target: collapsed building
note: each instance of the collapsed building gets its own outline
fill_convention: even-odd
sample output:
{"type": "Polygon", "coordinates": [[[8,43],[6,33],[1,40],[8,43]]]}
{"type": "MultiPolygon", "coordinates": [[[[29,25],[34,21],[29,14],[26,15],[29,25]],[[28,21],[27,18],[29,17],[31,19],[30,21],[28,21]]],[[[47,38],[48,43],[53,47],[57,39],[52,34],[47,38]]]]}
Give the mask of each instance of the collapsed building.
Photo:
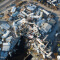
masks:
{"type": "MultiPolygon", "coordinates": [[[[50,17],[51,15],[51,13],[50,13],[44,9],[41,8],[36,6],[37,5],[31,4],[27,4],[23,10],[22,7],[24,6],[20,7],[14,7],[16,6],[12,7],[12,8],[10,12],[8,21],[11,22],[12,20],[12,26],[8,25],[7,23],[5,24],[1,24],[0,26],[1,30],[4,29],[2,30],[4,31],[0,31],[1,33],[1,40],[0,45],[2,45],[2,47],[0,49],[2,51],[8,52],[5,54],[8,55],[7,53],[9,52],[10,57],[12,52],[11,51],[15,45],[19,40],[18,38],[21,36],[25,36],[27,40],[26,43],[25,47],[29,50],[28,52],[32,55],[34,55],[30,52],[34,51],[38,54],[36,55],[42,54],[43,56],[43,58],[52,58],[52,56],[51,56],[53,52],[52,48],[52,42],[51,41],[49,43],[49,39],[48,41],[47,38],[49,35],[50,32],[51,34],[52,28],[56,22],[55,20],[50,17]],[[53,22],[54,23],[51,22],[52,20],[53,22]],[[12,28],[13,30],[14,31],[11,30],[12,28]],[[50,46],[49,44],[51,42],[50,46]],[[46,16],[48,17],[45,17],[46,16]]],[[[4,57],[6,57],[5,55],[4,57]]],[[[2,56],[1,57],[2,59],[2,56]]]]}
{"type": "MultiPolygon", "coordinates": [[[[32,48],[32,50],[30,50],[30,53],[33,54],[31,53],[32,50],[37,52],[37,55],[40,53],[43,55],[43,58],[46,58],[47,57],[47,58],[52,58],[51,55],[53,52],[51,51],[51,46],[48,45],[50,43],[47,41],[47,43],[45,42],[47,37],[48,37],[48,32],[51,32],[52,31],[52,25],[48,23],[48,20],[47,20],[43,18],[44,15],[43,15],[43,13],[47,15],[47,18],[50,18],[49,15],[52,15],[50,13],[43,9],[38,8],[38,13],[36,14],[37,11],[36,11],[36,8],[38,7],[32,4],[32,5],[30,4],[30,6],[28,5],[28,6],[26,6],[26,8],[23,11],[22,10],[20,15],[24,17],[20,20],[19,19],[13,22],[13,28],[14,28],[15,34],[17,38],[17,36],[19,36],[19,34],[20,34],[20,37],[22,35],[22,36],[25,36],[27,38],[27,41],[28,43],[26,44],[26,47],[29,47],[29,49],[31,49],[32,48]],[[46,47],[49,46],[49,48],[46,47]],[[20,31],[20,33],[18,31],[20,31]],[[26,15],[26,18],[25,18],[26,15]],[[36,43],[38,43],[36,44],[36,43]],[[43,37],[42,36],[43,36],[43,37]],[[42,38],[41,38],[42,37],[42,38]]],[[[56,22],[55,20],[54,20],[56,22]]]]}

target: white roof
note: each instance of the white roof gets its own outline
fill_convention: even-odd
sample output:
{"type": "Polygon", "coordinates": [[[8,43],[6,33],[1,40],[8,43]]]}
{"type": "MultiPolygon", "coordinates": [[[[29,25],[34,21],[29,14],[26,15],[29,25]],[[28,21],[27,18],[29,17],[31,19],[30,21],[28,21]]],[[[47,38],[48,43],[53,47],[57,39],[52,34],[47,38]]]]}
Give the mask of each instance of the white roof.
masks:
{"type": "Polygon", "coordinates": [[[29,16],[34,15],[34,13],[30,13],[29,16]]]}
{"type": "Polygon", "coordinates": [[[23,24],[28,22],[26,20],[24,17],[23,19],[16,21],[13,22],[13,27],[17,29],[17,25],[23,24]],[[17,22],[17,23],[16,24],[16,22],[17,22]]]}
{"type": "Polygon", "coordinates": [[[28,10],[34,10],[34,8],[32,7],[27,7],[28,10]]]}
{"type": "Polygon", "coordinates": [[[40,16],[31,15],[30,17],[33,18],[39,18],[40,16]]]}
{"type": "Polygon", "coordinates": [[[42,18],[43,14],[43,12],[41,12],[39,16],[37,15],[33,15],[33,12],[30,16],[29,14],[29,17],[34,18],[42,18]]]}
{"type": "Polygon", "coordinates": [[[32,39],[34,36],[29,34],[28,37],[32,39]]]}
{"type": "Polygon", "coordinates": [[[8,29],[5,34],[3,34],[2,38],[5,38],[9,35],[10,31],[8,29]]]}
{"type": "Polygon", "coordinates": [[[2,51],[9,51],[10,47],[10,43],[3,43],[2,51]]]}
{"type": "Polygon", "coordinates": [[[6,38],[6,40],[11,40],[12,38],[12,36],[8,36],[10,37],[6,38]]]}
{"type": "Polygon", "coordinates": [[[15,12],[16,8],[14,5],[11,10],[11,12],[15,12]]]}
{"type": "Polygon", "coordinates": [[[45,57],[45,53],[44,53],[41,51],[40,51],[43,56],[44,59],[45,57]]]}
{"type": "Polygon", "coordinates": [[[4,46],[10,46],[10,43],[3,43],[4,46]]]}
{"type": "Polygon", "coordinates": [[[39,38],[36,38],[37,41],[42,45],[44,45],[42,42],[39,38]]]}
{"type": "Polygon", "coordinates": [[[24,17],[26,16],[20,12],[19,15],[23,16],[24,17]]]}
{"type": "Polygon", "coordinates": [[[52,3],[57,1],[58,0],[53,0],[52,3]]]}
{"type": "Polygon", "coordinates": [[[42,29],[45,30],[43,31],[47,33],[51,28],[53,26],[49,25],[51,24],[46,23],[42,24],[42,29]]]}
{"type": "Polygon", "coordinates": [[[18,21],[17,24],[23,24],[27,22],[25,18],[23,18],[23,19],[18,21]]]}
{"type": "Polygon", "coordinates": [[[23,11],[22,10],[22,14],[23,14],[27,16],[29,15],[23,11]]]}
{"type": "Polygon", "coordinates": [[[37,32],[38,31],[37,27],[34,26],[33,28],[34,32],[37,32]]]}
{"type": "MultiPolygon", "coordinates": [[[[56,1],[58,0],[49,0],[47,1],[50,5],[51,3],[53,6],[57,5],[53,2],[58,2],[56,1]]],[[[59,0],[58,1],[59,2],[59,0]]]]}
{"type": "Polygon", "coordinates": [[[10,28],[10,26],[6,23],[0,25],[1,29],[6,29],[6,30],[10,28]]]}
{"type": "Polygon", "coordinates": [[[16,26],[15,21],[13,22],[13,26],[16,26]]]}
{"type": "Polygon", "coordinates": [[[30,6],[27,6],[27,9],[32,11],[35,10],[36,6],[34,5],[30,6]]]}
{"type": "Polygon", "coordinates": [[[59,56],[58,54],[57,59],[60,60],[60,55],[59,56]]]}
{"type": "Polygon", "coordinates": [[[40,19],[43,15],[43,12],[40,13],[40,19]]]}
{"type": "Polygon", "coordinates": [[[45,19],[41,20],[40,21],[40,17],[38,23],[37,21],[38,26],[43,25],[41,24],[45,23],[46,20],[45,19]]]}
{"type": "Polygon", "coordinates": [[[10,42],[13,37],[12,36],[8,36],[10,37],[6,38],[6,41],[9,42],[10,42]]]}
{"type": "Polygon", "coordinates": [[[51,14],[47,11],[43,9],[43,12],[47,15],[51,14]]]}

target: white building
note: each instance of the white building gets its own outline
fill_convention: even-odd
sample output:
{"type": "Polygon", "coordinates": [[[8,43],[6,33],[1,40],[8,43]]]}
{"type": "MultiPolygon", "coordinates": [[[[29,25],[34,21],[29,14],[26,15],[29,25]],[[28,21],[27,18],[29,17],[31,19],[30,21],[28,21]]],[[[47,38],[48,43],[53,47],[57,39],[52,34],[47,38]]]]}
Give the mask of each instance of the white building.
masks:
{"type": "Polygon", "coordinates": [[[46,23],[44,23],[43,25],[42,23],[41,30],[42,31],[45,33],[47,33],[51,31],[52,26],[50,24],[46,23]]]}
{"type": "Polygon", "coordinates": [[[5,34],[2,35],[2,38],[6,38],[10,33],[10,31],[8,29],[5,34]]]}
{"type": "Polygon", "coordinates": [[[28,37],[28,38],[33,39],[34,36],[29,34],[28,37]]]}
{"type": "Polygon", "coordinates": [[[28,16],[28,14],[23,11],[22,10],[22,14],[25,14],[23,15],[28,16]]]}
{"type": "Polygon", "coordinates": [[[58,55],[57,58],[57,60],[60,60],[60,55],[58,55]]]}
{"type": "Polygon", "coordinates": [[[20,20],[16,23],[18,24],[22,24],[27,23],[26,19],[24,18],[20,20]]]}
{"type": "Polygon", "coordinates": [[[43,12],[48,16],[50,13],[47,11],[43,9],[43,12]]]}
{"type": "Polygon", "coordinates": [[[11,41],[13,37],[12,36],[8,36],[10,37],[6,38],[6,42],[11,42],[11,41]]]}
{"type": "Polygon", "coordinates": [[[31,11],[35,10],[36,8],[36,6],[34,5],[29,5],[31,6],[27,6],[27,9],[31,11]]]}
{"type": "Polygon", "coordinates": [[[23,17],[25,17],[25,15],[20,12],[19,15],[23,17]]]}
{"type": "Polygon", "coordinates": [[[40,17],[37,23],[38,26],[40,26],[44,23],[45,23],[46,20],[44,19],[40,20],[40,17]]]}
{"type": "Polygon", "coordinates": [[[10,26],[6,23],[2,24],[0,26],[1,29],[5,29],[6,30],[10,28],[10,26]]]}
{"type": "MultiPolygon", "coordinates": [[[[47,0],[47,3],[52,5],[55,6],[56,6],[57,2],[56,4],[57,0],[47,0]]],[[[58,1],[59,3],[59,0],[58,1]]]]}
{"type": "Polygon", "coordinates": [[[13,27],[16,27],[16,29],[18,25],[22,24],[27,23],[26,19],[24,17],[23,19],[14,21],[13,23],[13,27]]]}
{"type": "Polygon", "coordinates": [[[12,13],[16,11],[16,7],[14,5],[11,10],[12,13]]]}
{"type": "Polygon", "coordinates": [[[9,51],[10,47],[10,43],[3,43],[2,51],[9,51]]]}

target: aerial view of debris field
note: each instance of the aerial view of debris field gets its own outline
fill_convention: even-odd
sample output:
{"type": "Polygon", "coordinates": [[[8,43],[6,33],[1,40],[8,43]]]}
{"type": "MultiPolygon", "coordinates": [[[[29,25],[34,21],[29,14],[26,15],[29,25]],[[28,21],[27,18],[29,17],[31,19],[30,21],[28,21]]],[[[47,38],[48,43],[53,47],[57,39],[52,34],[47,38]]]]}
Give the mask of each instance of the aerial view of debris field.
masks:
{"type": "Polygon", "coordinates": [[[0,60],[60,60],[60,0],[1,0],[0,3],[0,60]]]}

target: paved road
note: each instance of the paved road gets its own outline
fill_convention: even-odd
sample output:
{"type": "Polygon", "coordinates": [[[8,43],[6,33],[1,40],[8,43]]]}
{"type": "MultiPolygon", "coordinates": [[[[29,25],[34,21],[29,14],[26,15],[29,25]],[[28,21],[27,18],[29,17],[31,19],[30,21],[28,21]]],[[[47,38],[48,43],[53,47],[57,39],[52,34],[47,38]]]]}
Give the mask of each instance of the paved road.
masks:
{"type": "Polygon", "coordinates": [[[3,1],[1,5],[0,6],[1,11],[2,10],[8,6],[10,4],[16,0],[7,0],[4,2],[3,1]]]}
{"type": "Polygon", "coordinates": [[[10,0],[4,0],[4,1],[0,3],[0,7],[1,6],[8,2],[10,0]]]}

